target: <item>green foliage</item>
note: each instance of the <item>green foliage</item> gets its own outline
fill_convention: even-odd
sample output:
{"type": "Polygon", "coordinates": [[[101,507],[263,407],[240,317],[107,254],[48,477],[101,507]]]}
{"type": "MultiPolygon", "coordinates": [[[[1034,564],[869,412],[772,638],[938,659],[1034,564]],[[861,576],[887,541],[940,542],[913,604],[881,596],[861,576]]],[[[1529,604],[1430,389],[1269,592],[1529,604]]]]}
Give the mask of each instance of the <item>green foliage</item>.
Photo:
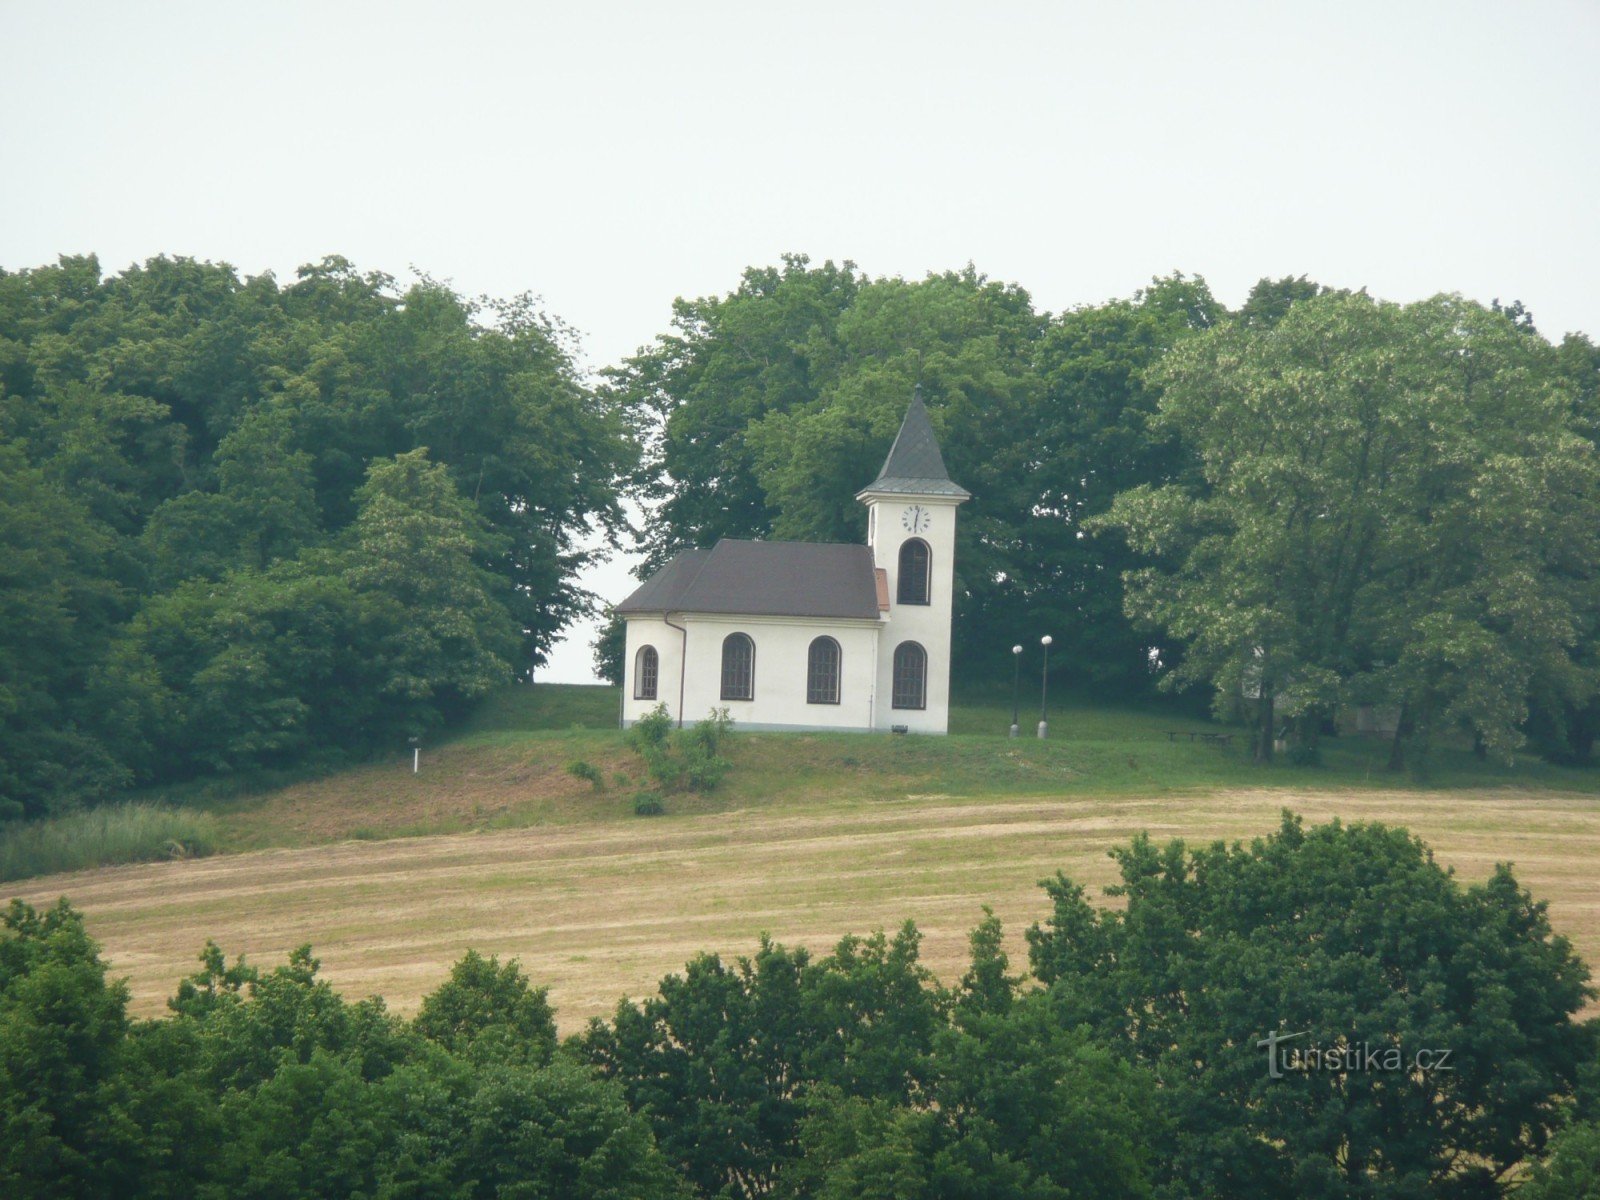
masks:
{"type": "Polygon", "coordinates": [[[212,814],[141,802],[130,802],[29,822],[0,825],[0,881],[115,864],[203,856],[214,852],[220,841],[219,823],[212,814]]]}
{"type": "Polygon", "coordinates": [[[527,1195],[599,1200],[666,1200],[684,1195],[682,1184],[656,1149],[646,1120],[630,1112],[619,1088],[554,1050],[555,1030],[544,992],[531,988],[515,966],[468,954],[411,1025],[386,1014],[380,1001],[348,1004],[321,980],[307,948],[268,973],[227,962],[219,948],[208,944],[199,973],[180,987],[167,1020],[129,1023],[123,985],[111,985],[77,914],[64,904],[42,916],[17,901],[0,929],[0,1187],[9,1198],[122,1195],[162,1198],[527,1195]]]}
{"type": "Polygon", "coordinates": [[[1589,532],[1600,517],[1600,475],[1593,446],[1571,429],[1568,397],[1551,346],[1520,331],[1503,316],[1450,296],[1403,307],[1333,292],[1298,302],[1273,321],[1227,323],[1172,350],[1152,376],[1164,388],[1158,425],[1192,447],[1200,469],[1187,480],[1123,491],[1101,528],[1118,529],[1151,564],[1129,574],[1128,612],[1184,647],[1172,680],[1211,683],[1225,712],[1248,698],[1259,707],[1257,757],[1270,759],[1277,712],[1294,719],[1302,742],[1313,744],[1321,720],[1342,706],[1373,701],[1402,705],[1420,753],[1440,734],[1468,728],[1491,750],[1507,754],[1519,745],[1530,694],[1578,703],[1594,691],[1594,671],[1572,653],[1600,607],[1600,560],[1589,532]]]}
{"type": "Polygon", "coordinates": [[[1057,1027],[1044,1004],[1033,1002],[1006,1016],[987,1014],[963,1029],[943,1031],[936,1044],[935,1067],[925,1092],[906,1105],[849,1095],[828,1084],[811,1089],[800,1131],[800,1153],[781,1175],[780,1194],[837,1198],[876,1197],[893,1200],[973,1195],[1034,1196],[1059,1198],[1150,1197],[1156,1170],[1149,1138],[1156,1121],[1153,1080],[1141,1070],[1092,1045],[1085,1033],[1057,1027]]]}
{"type": "Polygon", "coordinates": [[[667,745],[674,726],[673,720],[665,703],[660,703],[636,721],[629,731],[629,741],[636,751],[647,758],[667,745]]]}
{"type": "Polygon", "coordinates": [[[696,723],[678,743],[682,762],[682,776],[689,791],[706,792],[714,790],[731,766],[728,760],[720,755],[720,750],[734,722],[726,708],[712,710],[708,717],[696,723]]]}
{"type": "Polygon", "coordinates": [[[1188,851],[1180,841],[1159,848],[1143,836],[1117,852],[1125,909],[1093,909],[1079,887],[1061,877],[1047,883],[1054,914],[1028,934],[1034,975],[1045,984],[1058,1022],[1086,1025],[1167,1082],[1161,1098],[1174,1136],[1161,1149],[1189,1194],[1420,1197],[1497,1194],[1500,1180],[1540,1149],[1591,1048],[1590,1032],[1571,1020],[1591,996],[1585,967],[1503,865],[1486,884],[1462,889],[1413,837],[1378,825],[1327,825],[1307,831],[1287,813],[1279,833],[1253,843],[1188,851]],[[1307,1045],[1398,1046],[1409,1064],[1418,1051],[1450,1051],[1449,1070],[1306,1071],[1273,1078],[1259,1040],[1274,1032],[1305,1034],[1307,1045]]]}
{"type": "Polygon", "coordinates": [[[469,1054],[484,1061],[548,1063],[556,1045],[554,1017],[545,989],[533,989],[514,960],[501,965],[495,957],[484,958],[471,949],[452,969],[450,980],[425,999],[413,1025],[417,1032],[456,1054],[469,1054]]]}
{"type": "Polygon", "coordinates": [[[574,777],[589,782],[596,791],[603,791],[605,786],[604,776],[600,769],[585,760],[580,759],[567,763],[567,772],[574,777]]]}
{"type": "Polygon", "coordinates": [[[635,1110],[649,1112],[663,1152],[703,1194],[745,1198],[766,1194],[796,1151],[807,1083],[828,1083],[851,1095],[903,1101],[923,1078],[947,1000],[918,960],[919,934],[909,925],[894,937],[845,938],[830,957],[814,963],[804,950],[790,951],[763,938],[759,953],[730,967],[713,955],[691,960],[683,975],[664,978],[658,995],[637,1006],[622,1003],[611,1026],[595,1021],[582,1041],[583,1052],[608,1077],[621,1083],[635,1110]]]}
{"type": "Polygon", "coordinates": [[[128,1027],[126,985],[107,982],[105,968],[78,915],[63,902],[42,915],[14,900],[0,922],[0,1192],[17,1198],[102,1194],[127,1184],[126,1153],[138,1140],[128,1120],[121,1058],[128,1027]]]}
{"type": "Polygon", "coordinates": [[[665,810],[665,802],[660,792],[645,790],[636,794],[633,801],[633,810],[636,816],[654,816],[661,815],[665,810]]]}
{"type": "Polygon", "coordinates": [[[591,645],[596,676],[613,687],[622,687],[625,675],[626,623],[609,604],[605,609],[598,633],[591,645]]]}
{"type": "Polygon", "coordinates": [[[1519,1200],[1589,1200],[1600,1195],[1600,1123],[1574,1124],[1553,1138],[1545,1158],[1534,1166],[1526,1182],[1514,1193],[1519,1200]]]}
{"type": "Polygon", "coordinates": [[[1068,879],[1051,880],[1052,918],[1028,933],[1035,988],[1009,975],[1000,923],[986,912],[959,987],[946,992],[920,963],[916,928],[844,939],[822,960],[763,939],[756,955],[730,963],[702,954],[648,997],[559,1048],[548,1000],[515,965],[469,952],[411,1022],[390,1015],[379,1000],[348,1003],[323,980],[308,947],[263,972],[208,945],[162,1021],[129,1022],[124,985],[110,983],[80,917],[64,903],[43,915],[16,901],[0,926],[0,1179],[6,1196],[542,1196],[642,1200],[696,1196],[924,1200],[970,1195],[1050,1198],[1373,1197],[1589,1197],[1600,1158],[1592,1115],[1597,1025],[1571,1021],[1588,998],[1587,971],[1503,867],[1484,885],[1463,889],[1405,833],[1374,826],[1304,828],[1288,814],[1274,837],[1194,852],[1140,838],[1118,851],[1121,908],[1095,909],[1068,879]],[[1300,1029],[1317,1040],[1451,1051],[1448,1069],[1268,1071],[1260,1035],[1300,1029]]]}
{"type": "Polygon", "coordinates": [[[705,793],[714,790],[732,764],[719,753],[734,723],[726,708],[711,710],[710,715],[685,731],[674,731],[674,721],[663,702],[638,719],[629,731],[630,744],[644,761],[647,773],[663,792],[685,790],[705,793]]]}
{"type": "Polygon", "coordinates": [[[94,258],[0,276],[0,574],[0,625],[0,820],[71,806],[133,784],[274,766],[335,749],[360,752],[439,725],[499,683],[539,663],[564,626],[592,606],[576,577],[605,550],[588,550],[593,530],[613,544],[627,526],[617,497],[637,454],[621,410],[580,383],[571,334],[525,298],[477,304],[426,278],[407,289],[336,257],[301,269],[286,287],[269,276],[243,280],[228,266],[161,257],[104,279],[94,258]]]}
{"type": "Polygon", "coordinates": [[[115,625],[126,612],[126,590],[106,569],[115,545],[114,533],[28,461],[19,445],[0,443],[0,630],[0,812],[0,822],[65,807],[128,782],[129,772],[116,756],[114,740],[95,718],[96,668],[109,653],[115,625]]]}
{"type": "Polygon", "coordinates": [[[1021,978],[1008,975],[1009,960],[1003,948],[1003,930],[999,918],[985,905],[985,918],[970,935],[971,965],[961,980],[957,995],[958,1009],[964,1018],[980,1014],[1003,1014],[1010,1011],[1017,997],[1017,986],[1021,978]]]}

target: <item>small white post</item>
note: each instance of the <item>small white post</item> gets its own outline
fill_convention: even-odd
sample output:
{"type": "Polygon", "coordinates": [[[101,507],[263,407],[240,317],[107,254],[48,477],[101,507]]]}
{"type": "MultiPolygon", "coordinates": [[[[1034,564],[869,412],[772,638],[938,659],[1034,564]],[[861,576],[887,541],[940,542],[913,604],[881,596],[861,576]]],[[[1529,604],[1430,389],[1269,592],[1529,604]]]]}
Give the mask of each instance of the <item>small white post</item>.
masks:
{"type": "Polygon", "coordinates": [[[417,774],[419,770],[420,758],[420,747],[413,747],[413,774],[417,774]]]}

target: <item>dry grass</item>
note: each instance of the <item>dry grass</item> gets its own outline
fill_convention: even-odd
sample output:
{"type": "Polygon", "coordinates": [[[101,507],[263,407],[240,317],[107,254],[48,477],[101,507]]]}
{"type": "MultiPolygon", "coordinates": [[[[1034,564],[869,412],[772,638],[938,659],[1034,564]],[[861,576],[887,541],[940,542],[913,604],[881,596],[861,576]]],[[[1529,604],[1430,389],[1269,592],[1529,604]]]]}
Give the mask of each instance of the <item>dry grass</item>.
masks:
{"type": "MultiPolygon", "coordinates": [[[[157,1013],[208,937],[260,964],[273,964],[299,943],[312,942],[330,979],[351,995],[382,994],[400,1011],[411,1012],[467,948],[519,957],[533,980],[549,985],[566,1031],[610,1010],[622,994],[642,995],[697,951],[749,952],[761,932],[822,951],[841,935],[915,919],[926,935],[925,958],[947,980],[963,966],[966,934],[988,903],[1003,917],[1019,955],[1022,928],[1045,912],[1037,881],[1058,869],[1099,885],[1112,878],[1106,851],[1139,830],[1198,842],[1267,834],[1286,805],[1312,819],[1379,820],[1412,828],[1466,881],[1483,879],[1497,860],[1513,860],[1522,883],[1550,902],[1554,921],[1591,963],[1600,963],[1600,801],[1589,795],[1509,789],[1445,791],[1232,789],[1207,792],[1029,797],[909,795],[785,804],[639,820],[563,820],[530,828],[262,851],[210,859],[105,869],[26,881],[11,890],[38,904],[65,894],[85,912],[115,971],[130,978],[137,1012],[157,1013]]],[[[521,749],[476,766],[484,773],[530,771],[517,790],[560,817],[588,786],[518,759],[521,749]]],[[[392,790],[399,800],[414,785],[418,805],[445,803],[405,777],[392,790]]],[[[305,800],[304,821],[326,822],[329,805],[305,800]]]]}

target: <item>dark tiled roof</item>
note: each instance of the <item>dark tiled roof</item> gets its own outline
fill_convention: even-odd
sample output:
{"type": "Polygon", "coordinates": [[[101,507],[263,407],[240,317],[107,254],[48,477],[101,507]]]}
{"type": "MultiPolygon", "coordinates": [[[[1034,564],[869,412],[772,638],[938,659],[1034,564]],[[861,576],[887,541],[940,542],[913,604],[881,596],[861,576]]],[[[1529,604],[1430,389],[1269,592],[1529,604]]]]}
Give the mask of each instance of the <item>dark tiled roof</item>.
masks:
{"type": "Polygon", "coordinates": [[[678,612],[742,615],[878,619],[879,611],[877,588],[870,549],[859,545],[723,540],[710,550],[695,549],[680,553],[617,606],[621,615],[678,612]]]}
{"type": "Polygon", "coordinates": [[[950,480],[936,437],[918,388],[877,479],[862,491],[967,497],[971,494],[950,480]]]}

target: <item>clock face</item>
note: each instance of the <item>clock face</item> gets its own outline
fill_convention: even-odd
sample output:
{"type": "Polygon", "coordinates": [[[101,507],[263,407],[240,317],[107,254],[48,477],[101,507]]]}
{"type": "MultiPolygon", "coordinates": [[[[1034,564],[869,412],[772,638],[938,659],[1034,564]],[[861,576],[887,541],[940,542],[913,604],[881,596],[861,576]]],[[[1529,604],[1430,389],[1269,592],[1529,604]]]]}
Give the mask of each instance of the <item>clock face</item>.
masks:
{"type": "Polygon", "coordinates": [[[913,533],[925,533],[931,528],[932,518],[931,512],[919,505],[913,505],[904,510],[902,517],[902,523],[905,529],[913,533]]]}

